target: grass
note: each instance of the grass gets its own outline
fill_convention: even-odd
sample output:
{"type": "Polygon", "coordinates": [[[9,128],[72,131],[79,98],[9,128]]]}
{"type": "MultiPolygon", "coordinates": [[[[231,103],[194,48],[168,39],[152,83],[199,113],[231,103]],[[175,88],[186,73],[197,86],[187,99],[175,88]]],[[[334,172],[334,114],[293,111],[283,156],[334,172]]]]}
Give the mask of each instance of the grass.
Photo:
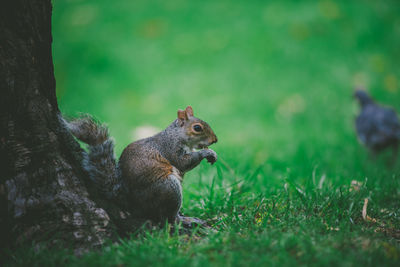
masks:
{"type": "Polygon", "coordinates": [[[400,159],[394,168],[388,169],[385,164],[388,153],[371,162],[365,149],[359,145],[354,134],[353,121],[358,108],[351,97],[353,87],[365,86],[377,100],[399,110],[400,6],[397,1],[290,1],[224,0],[186,1],[182,0],[150,1],[65,1],[54,1],[53,25],[55,69],[60,110],[73,117],[78,112],[89,112],[107,123],[117,143],[117,156],[132,139],[136,127],[148,125],[162,129],[175,118],[177,109],[191,104],[196,115],[210,123],[220,140],[213,148],[219,155],[219,162],[213,166],[203,163],[185,177],[183,213],[208,220],[217,229],[204,236],[169,235],[166,230],[147,232],[120,244],[107,246],[99,253],[91,253],[78,260],[67,251],[46,251],[36,254],[31,250],[16,252],[8,264],[29,265],[66,265],[88,266],[131,265],[178,266],[327,265],[356,266],[398,265],[400,260],[400,159]],[[362,211],[366,197],[368,220],[363,220],[362,211]],[[351,186],[352,180],[359,181],[358,189],[351,186]]]}

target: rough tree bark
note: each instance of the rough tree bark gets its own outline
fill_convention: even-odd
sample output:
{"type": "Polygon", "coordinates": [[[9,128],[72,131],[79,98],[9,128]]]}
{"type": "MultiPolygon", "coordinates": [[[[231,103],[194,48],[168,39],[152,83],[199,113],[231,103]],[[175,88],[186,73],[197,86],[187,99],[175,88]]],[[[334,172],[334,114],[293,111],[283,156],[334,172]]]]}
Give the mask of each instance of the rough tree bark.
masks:
{"type": "Polygon", "coordinates": [[[0,216],[1,246],[13,246],[28,242],[51,241],[51,244],[70,245],[79,252],[103,243],[105,239],[113,237],[115,232],[124,233],[132,229],[136,221],[130,221],[128,214],[112,203],[107,203],[94,192],[90,191],[91,186],[87,175],[82,167],[82,156],[84,152],[66,128],[62,122],[56,99],[51,45],[52,41],[51,28],[51,0],[3,0],[0,9],[0,86],[1,92],[0,107],[0,216]]]}

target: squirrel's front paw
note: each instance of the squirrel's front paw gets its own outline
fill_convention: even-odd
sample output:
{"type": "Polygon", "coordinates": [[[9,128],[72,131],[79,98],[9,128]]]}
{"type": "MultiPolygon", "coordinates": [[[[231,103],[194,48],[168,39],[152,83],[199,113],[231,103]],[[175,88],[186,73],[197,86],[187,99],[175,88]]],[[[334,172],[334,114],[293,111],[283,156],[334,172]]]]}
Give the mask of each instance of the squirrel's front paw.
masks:
{"type": "Polygon", "coordinates": [[[214,164],[217,160],[217,156],[216,152],[211,149],[204,149],[203,151],[202,149],[203,158],[206,158],[209,163],[214,164]]]}

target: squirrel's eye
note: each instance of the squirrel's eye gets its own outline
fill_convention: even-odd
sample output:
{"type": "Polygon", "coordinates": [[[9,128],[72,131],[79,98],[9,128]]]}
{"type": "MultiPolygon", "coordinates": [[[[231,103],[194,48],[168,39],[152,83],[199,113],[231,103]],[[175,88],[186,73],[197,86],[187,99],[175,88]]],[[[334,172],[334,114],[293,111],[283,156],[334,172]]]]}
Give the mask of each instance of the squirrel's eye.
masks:
{"type": "Polygon", "coordinates": [[[197,124],[193,126],[194,131],[199,132],[201,132],[203,130],[201,126],[197,124]]]}

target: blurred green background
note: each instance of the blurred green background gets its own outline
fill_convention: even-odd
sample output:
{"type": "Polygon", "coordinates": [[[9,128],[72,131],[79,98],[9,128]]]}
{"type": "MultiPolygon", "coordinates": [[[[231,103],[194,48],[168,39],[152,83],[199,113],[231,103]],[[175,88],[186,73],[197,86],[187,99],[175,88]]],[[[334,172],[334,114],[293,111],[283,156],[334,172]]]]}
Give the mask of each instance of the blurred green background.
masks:
{"type": "Polygon", "coordinates": [[[400,6],[398,1],[292,1],[220,0],[188,1],[180,0],[154,1],[56,0],[54,4],[53,25],[55,70],[57,83],[57,93],[61,110],[70,117],[80,112],[89,113],[108,123],[117,142],[117,155],[133,139],[132,133],[136,127],[147,125],[163,128],[175,118],[177,109],[192,105],[196,115],[210,123],[220,140],[214,149],[228,152],[223,157],[242,158],[243,152],[254,165],[262,163],[272,157],[282,161],[299,153],[313,161],[329,165],[330,158],[346,153],[355,154],[357,149],[352,122],[357,108],[351,97],[353,88],[358,85],[367,88],[379,101],[399,108],[400,6]]]}
{"type": "Polygon", "coordinates": [[[54,44],[53,49],[58,96],[61,112],[74,117],[80,112],[92,114],[109,125],[112,135],[116,140],[117,158],[124,147],[135,139],[137,127],[150,126],[162,129],[175,119],[177,109],[192,105],[196,115],[209,123],[218,135],[219,143],[213,146],[221,160],[235,166],[235,170],[245,172],[262,165],[267,169],[266,180],[273,183],[290,170],[306,180],[317,166],[346,185],[351,177],[362,179],[368,175],[369,162],[365,151],[356,140],[353,123],[358,107],[352,97],[354,87],[365,87],[379,101],[400,110],[400,68],[400,5],[398,1],[293,1],[219,0],[189,1],[179,0],[155,1],[58,0],[54,1],[53,30],[54,44]]]}

